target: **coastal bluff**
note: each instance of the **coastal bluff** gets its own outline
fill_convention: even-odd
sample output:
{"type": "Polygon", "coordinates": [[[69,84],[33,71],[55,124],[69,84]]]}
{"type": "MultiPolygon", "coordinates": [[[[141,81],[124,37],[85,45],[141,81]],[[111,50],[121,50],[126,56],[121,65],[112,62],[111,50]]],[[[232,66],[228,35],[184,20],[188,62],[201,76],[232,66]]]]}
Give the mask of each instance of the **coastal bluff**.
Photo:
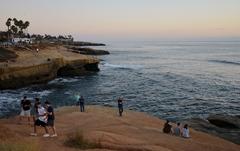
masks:
{"type": "MultiPolygon", "coordinates": [[[[52,138],[43,138],[44,131],[43,128],[38,128],[38,136],[32,138],[29,134],[34,130],[32,126],[25,124],[19,125],[17,116],[6,119],[0,119],[0,148],[6,149],[10,150],[16,148],[20,151],[24,150],[33,151],[57,150],[60,151],[76,151],[81,149],[73,147],[69,147],[66,143],[69,139],[69,137],[75,136],[77,133],[81,133],[84,139],[89,140],[87,142],[102,144],[90,149],[86,148],[84,149],[88,151],[165,151],[239,151],[240,146],[226,140],[202,132],[196,131],[190,128],[190,134],[191,138],[187,139],[163,133],[162,129],[165,121],[155,117],[143,113],[126,110],[123,115],[123,117],[119,117],[116,108],[96,106],[87,106],[84,113],[79,112],[79,107],[63,107],[55,110],[56,126],[58,137],[52,138]]],[[[80,143],[81,139],[72,140],[72,144],[80,143]]]]}
{"type": "Polygon", "coordinates": [[[27,48],[22,47],[18,47],[8,48],[8,51],[11,51],[15,53],[17,57],[0,63],[0,89],[13,89],[18,88],[32,84],[37,84],[47,82],[53,79],[58,76],[79,75],[94,71],[94,72],[99,71],[98,65],[100,60],[95,57],[83,55],[74,53],[64,47],[60,45],[50,45],[46,46],[38,46],[27,48]]]}

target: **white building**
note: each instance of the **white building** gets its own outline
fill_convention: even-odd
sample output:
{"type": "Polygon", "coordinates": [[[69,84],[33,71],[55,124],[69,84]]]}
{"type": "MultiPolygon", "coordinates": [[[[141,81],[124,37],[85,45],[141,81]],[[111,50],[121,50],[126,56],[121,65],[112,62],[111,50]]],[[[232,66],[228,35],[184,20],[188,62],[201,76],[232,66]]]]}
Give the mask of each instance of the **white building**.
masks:
{"type": "Polygon", "coordinates": [[[16,44],[19,43],[26,43],[31,44],[32,42],[33,41],[29,38],[13,38],[12,41],[12,43],[16,44]]]}

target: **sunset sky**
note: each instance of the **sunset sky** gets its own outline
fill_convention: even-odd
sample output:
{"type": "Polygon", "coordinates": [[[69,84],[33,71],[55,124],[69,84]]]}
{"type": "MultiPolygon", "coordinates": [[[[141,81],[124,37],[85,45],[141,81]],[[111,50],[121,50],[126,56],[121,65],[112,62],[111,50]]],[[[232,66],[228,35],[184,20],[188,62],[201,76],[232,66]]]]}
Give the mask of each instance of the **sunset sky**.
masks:
{"type": "Polygon", "coordinates": [[[209,38],[236,38],[240,37],[240,0],[0,0],[0,30],[6,30],[5,23],[8,17],[16,18],[30,21],[29,33],[68,34],[72,34],[76,38],[82,40],[96,40],[103,39],[107,40],[112,39],[174,39],[209,38]]]}

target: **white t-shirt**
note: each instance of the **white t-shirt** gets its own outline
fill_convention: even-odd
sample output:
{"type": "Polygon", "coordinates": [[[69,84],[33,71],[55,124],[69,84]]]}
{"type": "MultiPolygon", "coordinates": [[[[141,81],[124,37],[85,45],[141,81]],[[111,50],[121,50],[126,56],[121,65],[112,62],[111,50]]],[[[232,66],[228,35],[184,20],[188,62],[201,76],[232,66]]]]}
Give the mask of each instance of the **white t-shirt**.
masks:
{"type": "Polygon", "coordinates": [[[183,137],[187,138],[191,137],[189,135],[189,129],[183,128],[183,132],[182,133],[183,137]]]}
{"type": "Polygon", "coordinates": [[[47,115],[45,115],[46,113],[46,111],[44,107],[40,107],[39,109],[38,107],[38,112],[39,116],[38,119],[43,122],[47,123],[47,115]],[[44,116],[43,117],[43,115],[44,115],[44,116]]]}

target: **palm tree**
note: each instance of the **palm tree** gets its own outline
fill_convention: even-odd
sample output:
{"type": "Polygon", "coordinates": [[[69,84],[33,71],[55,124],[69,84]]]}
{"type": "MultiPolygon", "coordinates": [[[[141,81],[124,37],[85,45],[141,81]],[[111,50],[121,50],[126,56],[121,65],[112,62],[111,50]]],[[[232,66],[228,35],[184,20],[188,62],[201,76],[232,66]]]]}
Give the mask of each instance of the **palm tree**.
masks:
{"type": "Polygon", "coordinates": [[[18,34],[19,32],[20,38],[22,36],[24,27],[24,24],[22,20],[19,20],[18,22],[18,26],[20,30],[19,30],[18,34]]]}
{"type": "Polygon", "coordinates": [[[29,28],[30,22],[29,21],[25,21],[25,23],[23,25],[24,28],[23,29],[27,30],[28,26],[29,28]]]}
{"type": "Polygon", "coordinates": [[[13,19],[14,24],[17,28],[19,24],[19,21],[15,18],[13,18],[13,19]]]}
{"type": "Polygon", "coordinates": [[[18,33],[18,29],[14,24],[13,26],[12,24],[11,29],[14,34],[17,34],[18,33]]]}
{"type": "Polygon", "coordinates": [[[9,40],[10,28],[12,19],[10,18],[9,17],[6,23],[7,28],[8,26],[8,32],[7,30],[8,34],[8,42],[10,39],[9,40]]]}
{"type": "Polygon", "coordinates": [[[30,24],[29,20],[28,22],[27,20],[24,24],[26,29],[27,27],[28,29],[28,27],[30,24]]]}
{"type": "Polygon", "coordinates": [[[12,19],[10,18],[9,17],[6,23],[7,28],[8,26],[8,32],[10,29],[12,19]]]}

